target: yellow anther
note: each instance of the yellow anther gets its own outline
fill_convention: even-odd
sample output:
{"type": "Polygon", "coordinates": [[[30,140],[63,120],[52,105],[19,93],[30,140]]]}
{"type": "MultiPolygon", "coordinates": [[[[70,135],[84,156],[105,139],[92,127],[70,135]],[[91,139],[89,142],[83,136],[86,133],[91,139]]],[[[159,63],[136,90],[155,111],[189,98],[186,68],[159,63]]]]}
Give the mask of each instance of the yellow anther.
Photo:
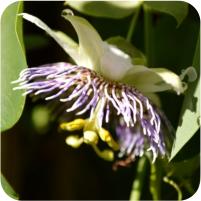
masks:
{"type": "Polygon", "coordinates": [[[93,120],[86,119],[85,122],[85,124],[83,130],[86,131],[96,131],[96,122],[93,120]]]}
{"type": "Polygon", "coordinates": [[[79,130],[83,128],[85,124],[85,120],[83,119],[76,119],[70,122],[67,122],[60,124],[60,128],[63,130],[72,131],[79,130]]]}
{"type": "Polygon", "coordinates": [[[105,142],[107,142],[111,141],[111,133],[110,135],[109,131],[105,130],[107,129],[101,128],[99,130],[99,135],[101,139],[105,142]]]}
{"type": "Polygon", "coordinates": [[[112,148],[115,150],[118,150],[119,148],[119,146],[112,137],[112,134],[111,136],[110,132],[103,128],[100,128],[98,131],[100,138],[105,142],[112,148]]]}
{"type": "Polygon", "coordinates": [[[114,152],[112,150],[106,149],[104,150],[103,150],[101,154],[102,156],[102,158],[106,159],[104,160],[113,161],[114,159],[114,152]]]}
{"type": "Polygon", "coordinates": [[[92,131],[84,131],[83,138],[84,138],[84,142],[88,144],[97,144],[98,142],[98,134],[97,136],[96,132],[92,131]]]}
{"type": "Polygon", "coordinates": [[[65,141],[66,143],[67,144],[72,147],[74,148],[78,148],[83,142],[83,138],[78,137],[80,136],[76,136],[72,135],[74,136],[68,136],[65,141]]]}
{"type": "Polygon", "coordinates": [[[91,145],[98,156],[104,159],[104,160],[111,161],[114,159],[114,154],[113,150],[115,150],[115,151],[119,149],[119,146],[112,137],[112,136],[109,131],[103,128],[100,128],[98,125],[96,116],[92,117],[94,118],[83,120],[85,119],[76,119],[70,122],[60,124],[60,128],[64,130],[71,131],[79,130],[83,129],[83,137],[75,136],[68,136],[66,139],[66,144],[70,145],[72,147],[77,148],[83,143],[85,143],[91,145]],[[104,142],[105,142],[113,149],[109,150],[111,149],[100,150],[97,145],[98,143],[99,138],[104,142]]]}
{"type": "Polygon", "coordinates": [[[105,160],[109,161],[113,161],[114,159],[114,154],[112,150],[106,149],[102,151],[95,145],[93,143],[92,146],[97,155],[105,160]]]}

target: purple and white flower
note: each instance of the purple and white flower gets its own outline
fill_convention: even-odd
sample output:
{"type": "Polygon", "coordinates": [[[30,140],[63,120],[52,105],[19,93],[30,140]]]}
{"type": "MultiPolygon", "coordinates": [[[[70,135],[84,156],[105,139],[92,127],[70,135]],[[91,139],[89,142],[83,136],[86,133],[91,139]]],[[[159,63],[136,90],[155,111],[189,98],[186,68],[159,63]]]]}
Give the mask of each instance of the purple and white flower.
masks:
{"type": "MultiPolygon", "coordinates": [[[[83,142],[91,145],[99,156],[107,160],[113,160],[116,152],[118,158],[123,159],[129,158],[132,162],[136,157],[140,157],[148,152],[152,153],[153,163],[158,156],[168,156],[171,146],[173,138],[172,128],[165,116],[160,110],[145,94],[150,97],[156,97],[154,92],[174,89],[179,94],[184,92],[185,88],[184,84],[179,76],[168,70],[163,68],[151,68],[141,65],[133,65],[130,56],[122,51],[117,47],[104,42],[93,27],[84,19],[65,12],[65,13],[64,17],[71,22],[78,35],[79,45],[63,33],[51,30],[44,22],[35,17],[25,13],[20,14],[26,19],[34,23],[38,26],[43,29],[58,42],[61,46],[72,58],[75,62],[75,65],[64,62],[55,63],[37,67],[25,69],[21,72],[19,78],[14,82],[19,84],[13,89],[26,89],[24,95],[31,94],[37,96],[43,95],[47,101],[54,100],[66,105],[66,113],[71,112],[76,115],[89,114],[86,120],[77,118],[71,122],[65,122],[59,126],[63,129],[70,131],[83,129],[83,137],[73,136],[67,136],[66,143],[74,147],[79,147],[83,142]],[[111,134],[108,130],[104,129],[105,125],[110,125],[112,122],[115,126],[115,132],[111,134]],[[110,149],[100,150],[99,146],[99,140],[100,138],[110,149]]],[[[193,70],[191,66],[188,70],[192,76],[193,70]]],[[[183,78],[187,70],[182,74],[183,78]]]]}

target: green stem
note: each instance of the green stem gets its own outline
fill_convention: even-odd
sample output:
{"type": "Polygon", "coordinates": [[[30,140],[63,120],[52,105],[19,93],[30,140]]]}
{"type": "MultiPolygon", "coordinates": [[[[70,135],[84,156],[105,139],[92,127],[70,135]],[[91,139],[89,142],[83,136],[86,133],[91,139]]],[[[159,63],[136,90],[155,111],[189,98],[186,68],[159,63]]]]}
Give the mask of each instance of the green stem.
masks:
{"type": "Polygon", "coordinates": [[[137,168],[136,177],[133,182],[132,188],[130,196],[130,201],[136,201],[140,200],[141,194],[142,193],[142,189],[144,181],[145,173],[146,173],[145,169],[147,160],[145,157],[143,157],[139,159],[137,168]]]}
{"type": "Polygon", "coordinates": [[[152,16],[150,12],[149,7],[148,7],[144,4],[143,3],[144,17],[144,35],[145,51],[147,59],[147,65],[150,66],[152,65],[152,58],[153,60],[152,55],[153,54],[152,47],[152,39],[153,41],[152,34],[153,36],[152,31],[153,31],[152,28],[152,16]]]}
{"type": "Polygon", "coordinates": [[[155,164],[150,163],[151,166],[149,167],[151,168],[150,173],[150,191],[152,195],[153,200],[160,200],[160,179],[161,173],[160,175],[160,170],[161,169],[157,168],[157,166],[158,165],[156,161],[155,164]]]}
{"type": "Polygon", "coordinates": [[[133,16],[130,24],[126,39],[128,42],[131,42],[132,38],[132,36],[134,32],[137,22],[138,17],[140,12],[140,5],[136,10],[136,11],[133,16]]]}
{"type": "Polygon", "coordinates": [[[172,180],[167,177],[165,177],[163,178],[164,182],[165,182],[172,186],[177,192],[178,194],[178,201],[181,201],[182,199],[182,194],[181,190],[177,184],[172,180]]]}

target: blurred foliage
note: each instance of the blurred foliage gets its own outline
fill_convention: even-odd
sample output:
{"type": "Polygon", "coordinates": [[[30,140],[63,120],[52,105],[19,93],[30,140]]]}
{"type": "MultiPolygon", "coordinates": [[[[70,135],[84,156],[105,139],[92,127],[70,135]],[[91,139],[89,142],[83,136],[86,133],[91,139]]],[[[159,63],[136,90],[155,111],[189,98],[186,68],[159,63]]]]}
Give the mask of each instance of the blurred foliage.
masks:
{"type": "Polygon", "coordinates": [[[187,15],[188,13],[188,4],[184,2],[180,2],[174,1],[173,2],[167,1],[144,1],[140,0],[126,1],[102,1],[98,2],[98,6],[96,1],[71,1],[65,0],[65,4],[82,13],[93,16],[98,17],[114,18],[115,19],[123,18],[135,13],[139,6],[140,5],[142,5],[148,7],[149,9],[154,11],[166,13],[172,16],[176,19],[178,26],[179,26],[187,15]]]}
{"type": "Polygon", "coordinates": [[[184,2],[172,1],[145,1],[144,4],[146,6],[150,9],[154,11],[162,12],[168,14],[172,16],[176,19],[177,23],[177,27],[181,24],[187,15],[188,13],[188,3],[184,2]]]}
{"type": "Polygon", "coordinates": [[[50,120],[50,113],[47,107],[40,105],[35,107],[34,106],[32,113],[32,119],[33,125],[35,128],[37,132],[37,133],[42,134],[47,132],[49,126],[50,120]]]}
{"type": "MultiPolygon", "coordinates": [[[[44,101],[31,102],[28,97],[21,120],[11,129],[6,131],[7,135],[2,135],[2,172],[13,185],[19,194],[20,199],[114,199],[122,199],[126,200],[134,197],[142,200],[155,199],[174,200],[180,198],[186,199],[195,193],[199,184],[199,169],[200,157],[199,153],[200,137],[198,130],[199,126],[199,99],[199,79],[195,82],[190,83],[185,95],[179,97],[172,93],[160,93],[161,100],[163,109],[177,131],[175,144],[172,153],[173,159],[169,162],[165,160],[158,160],[154,165],[144,158],[139,159],[129,168],[120,169],[116,172],[111,171],[111,164],[101,160],[88,147],[84,146],[77,150],[73,150],[65,145],[65,134],[58,134],[57,124],[55,121],[50,123],[51,116],[48,109],[43,107],[44,101]],[[132,190],[132,181],[136,195],[132,190]]],[[[138,57],[134,59],[134,63],[146,63],[151,67],[166,67],[178,74],[187,67],[193,65],[199,72],[199,47],[198,43],[200,19],[195,9],[183,2],[143,2],[143,6],[138,10],[130,39],[132,45],[132,49],[128,41],[127,34],[133,18],[132,14],[136,14],[136,7],[118,8],[111,4],[105,9],[99,8],[106,5],[110,2],[90,2],[91,6],[95,6],[93,10],[89,10],[90,7],[83,6],[84,2],[79,2],[75,7],[75,2],[71,2],[67,8],[74,8],[73,13],[83,16],[97,29],[102,38],[108,38],[109,43],[116,44],[133,57],[138,57]]],[[[25,22],[24,26],[27,60],[30,66],[59,61],[67,61],[68,57],[52,39],[43,40],[46,35],[31,24],[25,22]]],[[[62,2],[25,2],[25,12],[30,13],[42,19],[55,30],[61,30],[76,39],[74,29],[59,16],[64,7],[62,2]]],[[[15,77],[4,83],[8,83],[15,79],[20,70],[17,66],[18,59],[25,58],[14,55],[12,61],[12,71],[18,70],[14,73],[15,77]]],[[[15,100],[9,99],[16,108],[20,107],[16,97],[21,97],[19,92],[14,92],[15,100]]],[[[13,118],[10,112],[5,118],[13,118]]],[[[16,14],[16,7],[12,12],[16,14]]],[[[7,75],[8,71],[1,71],[7,75]]],[[[58,112],[56,107],[55,114],[58,112]]],[[[67,114],[66,119],[70,118],[67,114]]]]}
{"type": "Polygon", "coordinates": [[[80,12],[84,14],[85,14],[97,17],[104,17],[117,19],[126,17],[132,14],[134,12],[132,11],[136,9],[141,2],[139,1],[134,0],[132,1],[99,1],[97,6],[97,2],[95,1],[67,1],[69,0],[65,1],[65,5],[67,5],[80,12]]]}

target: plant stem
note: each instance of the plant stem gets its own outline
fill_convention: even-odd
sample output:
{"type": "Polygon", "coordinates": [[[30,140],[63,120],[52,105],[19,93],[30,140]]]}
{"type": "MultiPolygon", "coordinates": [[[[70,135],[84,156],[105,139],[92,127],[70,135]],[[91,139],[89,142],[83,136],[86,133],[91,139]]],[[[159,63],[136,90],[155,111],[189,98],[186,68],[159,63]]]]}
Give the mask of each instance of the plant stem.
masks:
{"type": "Polygon", "coordinates": [[[177,192],[178,194],[178,201],[181,201],[182,199],[182,194],[181,190],[177,184],[172,180],[167,177],[165,177],[163,178],[164,182],[165,182],[172,186],[177,192]]]}
{"type": "Polygon", "coordinates": [[[147,160],[145,157],[143,157],[139,159],[136,173],[136,177],[133,182],[132,188],[130,196],[130,201],[136,201],[140,200],[141,195],[142,191],[143,183],[144,183],[144,179],[146,171],[145,171],[147,160]]]}
{"type": "Polygon", "coordinates": [[[140,5],[136,10],[136,11],[133,16],[130,23],[129,29],[127,34],[126,39],[128,42],[131,42],[132,38],[132,36],[134,32],[137,22],[138,17],[140,12],[140,5]]]}
{"type": "Polygon", "coordinates": [[[161,173],[159,168],[157,168],[157,162],[156,160],[155,164],[150,163],[150,169],[151,167],[150,174],[150,191],[152,195],[153,200],[160,200],[160,179],[161,173]]]}

